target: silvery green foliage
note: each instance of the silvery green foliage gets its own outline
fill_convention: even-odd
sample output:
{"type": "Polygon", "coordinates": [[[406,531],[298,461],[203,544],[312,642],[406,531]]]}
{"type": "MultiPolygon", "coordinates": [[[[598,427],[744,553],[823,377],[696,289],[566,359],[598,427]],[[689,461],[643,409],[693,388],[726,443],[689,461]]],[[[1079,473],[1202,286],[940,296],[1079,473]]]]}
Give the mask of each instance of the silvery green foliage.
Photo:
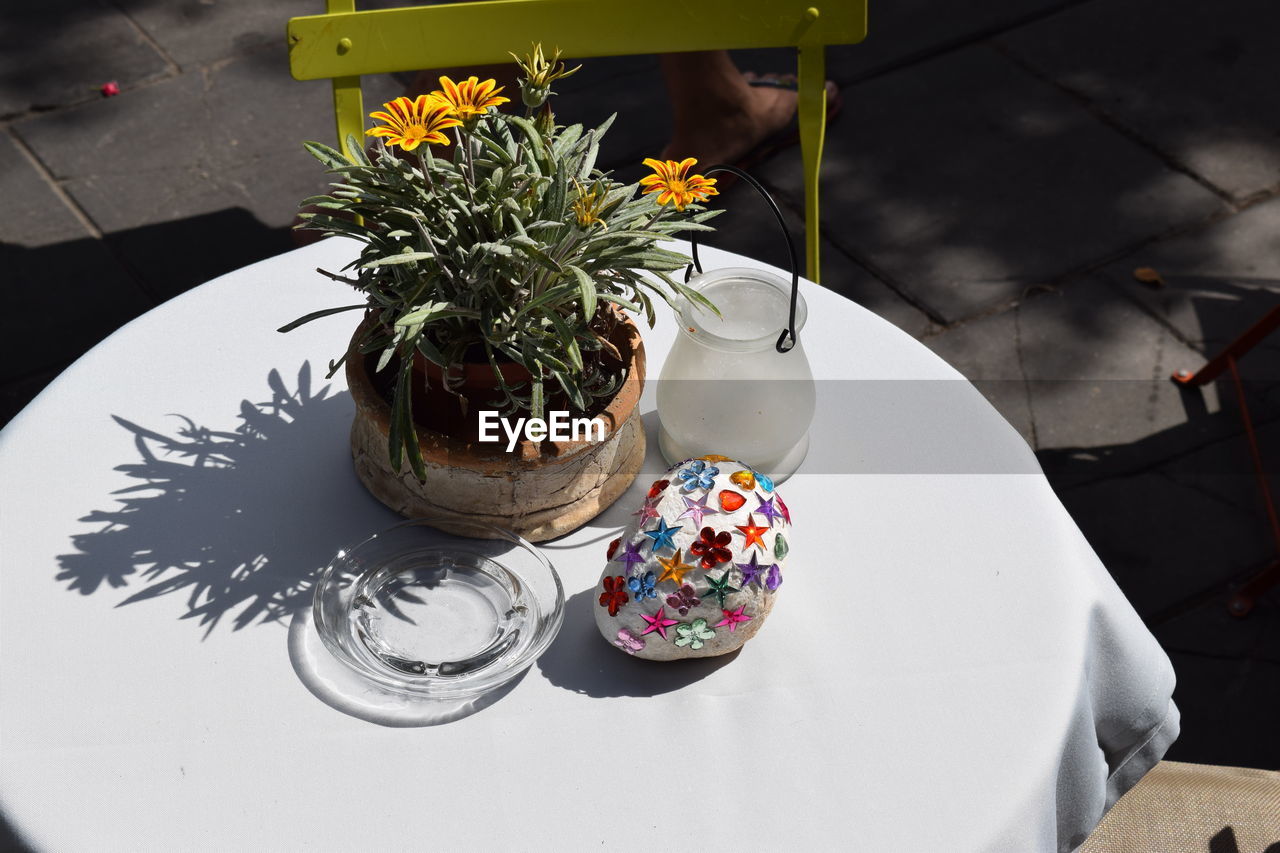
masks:
{"type": "MultiPolygon", "coordinates": [[[[365,294],[366,302],[307,315],[281,330],[336,312],[365,308],[379,319],[361,343],[361,353],[378,353],[377,370],[398,370],[392,404],[391,462],[398,469],[405,451],[416,474],[423,472],[410,406],[413,351],[446,369],[481,351],[491,364],[502,398],[493,402],[507,415],[521,410],[542,418],[547,400],[560,392],[576,412],[586,412],[597,398],[611,396],[621,384],[625,368],[608,367],[609,337],[616,312],[601,310],[610,303],[654,320],[654,296],[672,304],[679,296],[715,308],[671,275],[689,263],[684,255],[657,247],[656,243],[681,232],[712,229],[703,223],[717,212],[690,206],[683,215],[657,206],[652,195],[638,195],[638,185],[623,185],[594,168],[599,142],[612,120],[589,132],[580,125],[556,127],[548,111],[535,120],[491,111],[460,129],[448,159],[433,156],[428,145],[397,158],[378,140],[370,158],[354,136],[347,139],[354,163],[329,146],[307,142],[305,148],[338,177],[330,193],[301,202],[322,212],[302,214],[302,227],[352,237],[364,244],[359,257],[339,274],[325,273],[365,294]],[[582,226],[572,206],[580,188],[600,194],[599,223],[582,226]],[[503,358],[518,362],[531,372],[531,382],[509,387],[497,367],[503,358]]],[[[330,364],[331,376],[343,359],[330,364]]]]}

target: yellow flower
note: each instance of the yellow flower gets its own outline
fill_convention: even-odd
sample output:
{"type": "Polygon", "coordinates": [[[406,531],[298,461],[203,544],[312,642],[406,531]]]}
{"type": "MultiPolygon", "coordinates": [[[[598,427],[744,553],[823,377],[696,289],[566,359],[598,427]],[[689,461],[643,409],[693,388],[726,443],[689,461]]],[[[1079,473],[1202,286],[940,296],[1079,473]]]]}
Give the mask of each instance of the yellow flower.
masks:
{"type": "Polygon", "coordinates": [[[654,170],[655,174],[642,178],[640,182],[645,194],[660,192],[656,202],[661,206],[673,201],[677,210],[681,211],[691,202],[705,202],[710,196],[719,194],[715,187],[716,179],[709,179],[701,175],[687,175],[689,169],[698,162],[695,158],[687,158],[680,162],[669,160],[664,162],[651,158],[647,158],[642,162],[654,170]]]}
{"type": "Polygon", "coordinates": [[[411,151],[423,143],[448,144],[449,140],[442,131],[462,124],[459,120],[450,116],[450,106],[424,95],[420,95],[412,101],[406,97],[400,97],[384,105],[386,112],[377,111],[370,114],[371,118],[386,124],[366,130],[367,136],[383,137],[388,145],[399,145],[406,151],[411,151]]]}
{"type": "Polygon", "coordinates": [[[440,76],[439,81],[443,89],[431,92],[432,97],[446,104],[454,115],[463,119],[484,114],[489,106],[495,106],[509,102],[509,98],[498,96],[504,87],[496,87],[496,80],[492,79],[480,82],[476,76],[471,76],[467,80],[456,83],[447,76],[440,76]]]}
{"type": "Polygon", "coordinates": [[[579,227],[588,228],[594,223],[599,223],[605,231],[608,226],[600,216],[605,200],[602,194],[595,188],[588,192],[575,177],[574,182],[578,195],[577,199],[572,202],[571,206],[576,216],[579,227]]]}

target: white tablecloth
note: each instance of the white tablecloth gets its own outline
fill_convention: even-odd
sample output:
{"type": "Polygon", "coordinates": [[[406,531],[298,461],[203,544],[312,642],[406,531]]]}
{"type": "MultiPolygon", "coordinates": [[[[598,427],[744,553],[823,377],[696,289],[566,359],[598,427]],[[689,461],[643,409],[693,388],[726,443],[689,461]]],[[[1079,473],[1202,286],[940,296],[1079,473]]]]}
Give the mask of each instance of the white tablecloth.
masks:
{"type": "MultiPolygon", "coordinates": [[[[344,699],[307,627],[310,576],[338,549],[398,520],[362,490],[350,467],[347,437],[352,408],[341,374],[325,382],[326,361],[342,351],[356,315],[336,315],[282,336],[273,329],[308,311],[343,304],[352,295],[312,271],[341,267],[353,246],[332,239],[214,280],[140,317],[76,362],[0,434],[0,754],[0,810],[37,850],[671,849],[1056,850],[1078,845],[1110,803],[1157,761],[1178,731],[1171,666],[1061,506],[1022,440],[960,375],[899,330],[845,299],[806,282],[806,346],[821,388],[810,459],[781,489],[796,520],[789,571],[768,624],[736,657],[676,666],[632,661],[604,643],[591,620],[605,548],[662,464],[651,439],[649,467],[624,499],[590,525],[546,546],[568,593],[564,628],[553,646],[522,680],[482,710],[436,726],[396,727],[344,699]]],[[[668,315],[645,337],[654,378],[675,328],[668,315]]],[[[750,263],[707,250],[708,267],[750,263]]]]}

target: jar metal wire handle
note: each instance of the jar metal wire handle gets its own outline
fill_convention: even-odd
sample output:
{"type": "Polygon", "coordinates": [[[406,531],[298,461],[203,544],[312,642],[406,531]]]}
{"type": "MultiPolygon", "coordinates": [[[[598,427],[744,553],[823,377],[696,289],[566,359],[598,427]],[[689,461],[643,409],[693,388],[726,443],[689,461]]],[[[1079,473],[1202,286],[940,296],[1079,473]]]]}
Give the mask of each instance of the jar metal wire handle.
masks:
{"type": "MultiPolygon", "coordinates": [[[[774,214],[783,232],[786,241],[792,276],[788,323],[780,335],[775,345],[776,352],[785,353],[793,349],[797,341],[797,335],[795,327],[799,284],[798,262],[791,233],[778,206],[770,194],[758,181],[743,170],[735,166],[727,164],[717,164],[705,170],[703,174],[708,175],[717,172],[727,172],[732,173],[752,186],[765,200],[774,214]]],[[[690,236],[692,263],[686,268],[685,283],[689,281],[695,268],[700,275],[703,271],[698,254],[698,232],[694,231],[690,236]]]]}

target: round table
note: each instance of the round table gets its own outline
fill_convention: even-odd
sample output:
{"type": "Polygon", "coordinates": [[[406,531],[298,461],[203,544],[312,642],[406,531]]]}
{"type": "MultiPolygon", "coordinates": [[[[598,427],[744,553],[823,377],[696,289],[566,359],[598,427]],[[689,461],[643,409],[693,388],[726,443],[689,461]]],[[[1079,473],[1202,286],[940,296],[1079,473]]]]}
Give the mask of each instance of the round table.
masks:
{"type": "MultiPolygon", "coordinates": [[[[347,695],[309,629],[310,581],[337,550],[399,520],[362,490],[351,468],[347,439],[352,407],[341,373],[326,381],[327,361],[343,352],[354,315],[334,315],[283,335],[273,330],[304,313],[354,300],[314,268],[339,269],[356,250],[337,238],[252,265],[192,290],[130,323],[75,363],[0,433],[0,683],[0,807],[15,832],[37,850],[674,849],[1056,850],[1078,845],[1114,800],[1158,760],[1178,732],[1171,666],[1054,495],[1026,444],[961,376],[909,336],[848,300],[804,281],[810,319],[803,335],[819,388],[809,459],[781,489],[796,521],[789,572],[767,626],[736,655],[667,666],[629,659],[599,637],[592,619],[606,547],[661,469],[651,394],[642,404],[651,438],[647,468],[624,498],[589,525],[543,547],[562,575],[567,598],[564,628],[547,653],[511,688],[427,725],[403,726],[347,695]]],[[[676,329],[668,311],[646,336],[650,377],[656,377],[676,329]]],[[[706,249],[707,268],[756,263],[706,249]]]]}

